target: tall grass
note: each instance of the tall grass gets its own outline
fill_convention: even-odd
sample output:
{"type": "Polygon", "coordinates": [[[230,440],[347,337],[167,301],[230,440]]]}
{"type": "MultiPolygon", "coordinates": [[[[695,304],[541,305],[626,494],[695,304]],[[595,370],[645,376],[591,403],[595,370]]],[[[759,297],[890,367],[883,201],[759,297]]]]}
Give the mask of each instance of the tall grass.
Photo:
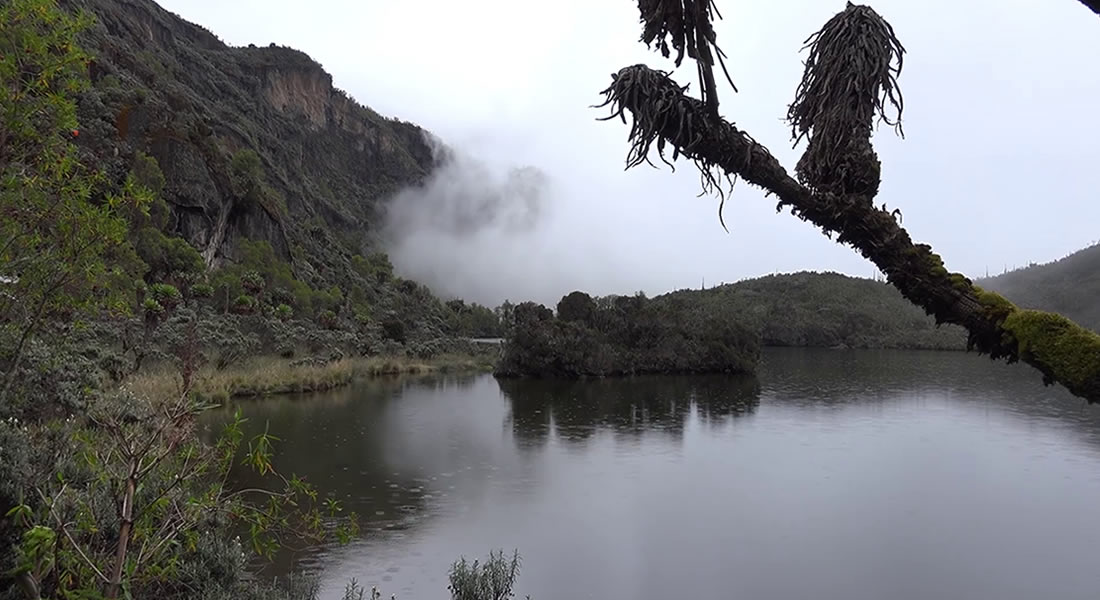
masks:
{"type": "MultiPolygon", "coordinates": [[[[197,398],[214,402],[223,401],[233,397],[259,396],[285,393],[321,391],[348,385],[357,378],[455,371],[491,370],[492,366],[486,359],[462,355],[444,355],[428,360],[420,360],[403,357],[346,358],[322,364],[292,364],[292,360],[276,357],[256,357],[220,370],[209,366],[199,370],[195,378],[194,393],[197,398]]],[[[163,365],[147,369],[129,378],[125,384],[133,393],[153,397],[176,393],[180,385],[180,378],[174,368],[163,365]]]]}

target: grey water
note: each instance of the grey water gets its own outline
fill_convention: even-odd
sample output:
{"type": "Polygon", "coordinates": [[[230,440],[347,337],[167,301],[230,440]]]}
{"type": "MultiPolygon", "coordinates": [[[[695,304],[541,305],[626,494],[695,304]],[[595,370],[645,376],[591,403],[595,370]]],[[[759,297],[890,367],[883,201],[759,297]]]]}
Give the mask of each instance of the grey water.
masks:
{"type": "Polygon", "coordinates": [[[303,571],[320,577],[323,598],[339,598],[349,579],[405,600],[447,598],[447,567],[460,556],[482,557],[491,549],[519,550],[523,564],[516,587],[517,597],[661,600],[676,598],[793,599],[1095,599],[1100,597],[1100,517],[1100,410],[1043,383],[1028,366],[1000,364],[965,353],[767,349],[758,376],[648,377],[582,382],[499,381],[488,375],[370,380],[337,392],[239,402],[251,428],[267,426],[278,438],[276,464],[284,472],[298,473],[360,515],[363,528],[358,539],[280,558],[267,572],[303,571]]]}

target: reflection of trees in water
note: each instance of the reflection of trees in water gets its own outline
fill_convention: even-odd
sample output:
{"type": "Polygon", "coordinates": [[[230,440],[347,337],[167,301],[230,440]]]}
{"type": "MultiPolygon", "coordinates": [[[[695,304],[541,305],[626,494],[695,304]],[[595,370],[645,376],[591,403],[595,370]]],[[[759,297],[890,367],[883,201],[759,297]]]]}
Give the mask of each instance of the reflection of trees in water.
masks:
{"type": "MultiPolygon", "coordinates": [[[[238,406],[247,420],[243,427],[246,440],[266,429],[279,438],[274,447],[274,462],[281,473],[299,475],[315,486],[323,497],[331,496],[341,501],[346,511],[355,511],[366,535],[373,530],[404,528],[408,520],[423,517],[429,501],[427,481],[411,473],[397,473],[383,460],[388,432],[384,426],[388,405],[398,401],[408,387],[470,387],[471,379],[402,377],[374,378],[357,383],[354,387],[318,393],[241,400],[211,412],[203,418],[206,439],[213,439],[238,406]]],[[[280,489],[278,483],[261,478],[253,471],[239,465],[231,472],[231,485],[239,489],[262,487],[280,489]]],[[[314,548],[302,554],[290,551],[279,552],[274,563],[264,570],[273,574],[288,573],[300,559],[306,561],[320,549],[314,548]]]]}
{"type": "MultiPolygon", "coordinates": [[[[364,522],[381,521],[388,525],[405,515],[421,512],[426,502],[424,495],[426,486],[421,473],[400,472],[386,461],[387,451],[397,433],[386,428],[394,401],[398,402],[411,390],[468,393],[480,376],[470,375],[441,377],[437,375],[380,377],[362,380],[351,387],[325,392],[240,400],[205,415],[206,437],[211,440],[239,406],[247,420],[243,427],[246,440],[266,429],[280,439],[275,444],[274,462],[281,472],[298,474],[316,485],[322,494],[331,494],[360,515],[364,522]]],[[[238,467],[232,474],[234,483],[242,487],[255,487],[265,482],[247,469],[238,467]]]]}
{"type": "Polygon", "coordinates": [[[511,421],[514,434],[520,445],[543,445],[552,433],[561,439],[576,442],[587,440],[599,431],[609,431],[622,436],[638,437],[647,432],[658,431],[679,439],[688,421],[694,413],[701,425],[718,426],[735,417],[753,413],[759,402],[759,385],[755,377],[742,375],[710,375],[706,376],[646,376],[589,380],[500,380],[500,388],[511,405],[511,421]]]}

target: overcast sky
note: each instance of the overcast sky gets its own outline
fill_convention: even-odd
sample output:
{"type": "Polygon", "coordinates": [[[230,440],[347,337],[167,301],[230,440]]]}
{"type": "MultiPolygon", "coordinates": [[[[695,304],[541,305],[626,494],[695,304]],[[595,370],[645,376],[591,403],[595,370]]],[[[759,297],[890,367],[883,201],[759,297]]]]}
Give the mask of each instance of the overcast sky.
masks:
{"type": "MultiPolygon", "coordinates": [[[[603,113],[592,108],[614,70],[640,62],[667,69],[673,65],[640,43],[636,3],[630,0],[401,0],[161,0],[164,7],[206,27],[230,44],[287,45],[307,52],[333,75],[335,84],[378,112],[420,124],[486,168],[484,177],[504,182],[511,167],[536,166],[549,181],[537,227],[520,232],[489,230],[475,236],[423,235],[395,250],[398,268],[453,293],[494,305],[504,298],[551,301],[576,287],[598,293],[646,291],[650,294],[777,272],[826,269],[870,277],[876,269],[852,250],[828,240],[814,226],[773,210],[776,202],[757,190],[739,184],[724,208],[728,234],[718,225],[716,198],[698,196],[698,177],[691,167],[623,170],[628,127],[617,121],[596,122],[603,113]]],[[[871,5],[893,25],[907,52],[901,84],[905,97],[905,141],[884,128],[874,139],[884,167],[879,201],[903,210],[904,225],[916,240],[931,244],[951,268],[974,276],[1058,258],[1100,239],[1100,120],[1095,109],[1100,98],[1100,20],[1075,0],[880,0],[871,5]]],[[[740,94],[721,87],[722,113],[767,146],[791,170],[803,148],[792,149],[783,118],[801,73],[801,42],[845,4],[839,0],[717,0],[725,19],[715,26],[740,94]]],[[[682,83],[694,82],[694,67],[686,63],[674,76],[682,83]]]]}

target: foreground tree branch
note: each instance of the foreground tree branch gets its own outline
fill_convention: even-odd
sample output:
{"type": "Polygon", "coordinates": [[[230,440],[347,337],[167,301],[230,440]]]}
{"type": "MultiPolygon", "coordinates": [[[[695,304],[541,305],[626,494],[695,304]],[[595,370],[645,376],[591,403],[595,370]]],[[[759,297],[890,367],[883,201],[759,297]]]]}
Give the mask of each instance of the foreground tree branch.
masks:
{"type": "Polygon", "coordinates": [[[1100,0],[1080,0],[1083,4],[1093,10],[1096,14],[1100,15],[1100,0]]]}
{"type": "Polygon", "coordinates": [[[868,143],[851,165],[868,167],[853,181],[844,182],[842,194],[830,189],[815,191],[791,177],[770,151],[733,125],[709,112],[703,102],[688,96],[666,73],[635,64],[613,75],[613,84],[603,92],[615,118],[632,114],[631,142],[628,167],[646,162],[654,142],[663,160],[665,147],[672,147],[673,161],[681,154],[694,162],[703,174],[704,190],[719,188],[723,171],[727,177],[739,177],[778,197],[777,211],[788,206],[793,214],[822,228],[829,237],[836,233],[838,242],[849,244],[879,267],[903,296],[926,310],[939,323],[957,324],[968,330],[968,347],[1010,363],[1021,360],[1041,371],[1045,384],[1057,382],[1091,403],[1100,402],[1100,336],[1052,313],[1020,309],[997,294],[984,291],[961,274],[948,272],[939,256],[928,245],[915,243],[890,211],[874,206],[873,198],[878,186],[878,163],[868,143]]]}

